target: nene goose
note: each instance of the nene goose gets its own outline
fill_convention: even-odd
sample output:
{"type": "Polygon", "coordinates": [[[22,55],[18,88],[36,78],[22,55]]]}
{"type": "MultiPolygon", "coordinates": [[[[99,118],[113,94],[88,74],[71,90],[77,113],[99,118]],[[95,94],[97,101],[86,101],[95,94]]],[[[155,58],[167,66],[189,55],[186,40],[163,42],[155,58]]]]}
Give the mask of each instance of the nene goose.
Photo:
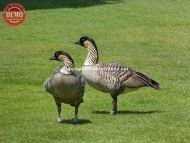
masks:
{"type": "Polygon", "coordinates": [[[141,73],[134,70],[126,65],[124,65],[116,63],[98,63],[99,58],[98,51],[95,41],[91,38],[87,36],[85,36],[80,38],[78,42],[74,43],[85,47],[88,51],[88,53],[82,69],[82,73],[85,79],[89,85],[100,91],[110,93],[111,96],[113,100],[112,102],[113,106],[111,111],[111,115],[113,115],[117,113],[117,96],[123,93],[134,91],[142,87],[148,86],[158,90],[160,89],[159,84],[159,83],[151,79],[147,76],[141,73]]]}
{"type": "Polygon", "coordinates": [[[53,75],[46,80],[44,84],[46,91],[53,95],[53,97],[57,106],[58,116],[58,122],[59,122],[63,121],[61,119],[60,113],[61,115],[61,103],[70,104],[70,105],[75,107],[75,114],[74,118],[73,123],[77,123],[78,121],[78,117],[77,117],[79,105],[83,102],[83,98],[85,86],[85,82],[84,78],[80,75],[81,74],[72,68],[74,68],[74,64],[73,60],[70,55],[66,52],[62,51],[58,51],[54,53],[54,56],[49,60],[55,60],[59,61],[64,62],[64,66],[62,68],[58,68],[54,71],[53,75]]]}

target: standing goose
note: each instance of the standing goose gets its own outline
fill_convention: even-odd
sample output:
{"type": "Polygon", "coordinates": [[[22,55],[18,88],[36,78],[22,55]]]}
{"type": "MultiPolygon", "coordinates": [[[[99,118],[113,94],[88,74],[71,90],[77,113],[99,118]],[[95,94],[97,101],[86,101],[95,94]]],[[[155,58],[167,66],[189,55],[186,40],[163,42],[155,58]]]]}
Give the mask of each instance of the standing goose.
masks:
{"type": "Polygon", "coordinates": [[[73,60],[70,55],[66,52],[62,51],[58,51],[54,53],[54,56],[49,60],[55,60],[59,61],[64,62],[64,66],[55,70],[52,76],[47,79],[44,84],[46,91],[53,95],[55,102],[57,106],[58,116],[58,122],[59,122],[63,121],[61,119],[60,113],[61,115],[61,103],[70,104],[70,105],[75,107],[75,112],[74,121],[72,122],[77,123],[78,121],[78,116],[77,118],[78,112],[79,104],[83,102],[83,98],[85,86],[85,82],[84,78],[80,75],[81,74],[72,68],[74,68],[74,64],[73,60]]]}
{"type": "Polygon", "coordinates": [[[113,101],[112,100],[113,107],[111,111],[111,115],[116,114],[117,112],[117,96],[123,93],[134,91],[142,87],[147,87],[145,86],[151,87],[157,90],[160,90],[159,83],[151,79],[147,76],[141,73],[134,70],[126,65],[124,65],[117,63],[98,63],[98,58],[99,60],[98,54],[98,50],[95,41],[91,38],[87,36],[83,36],[85,37],[81,37],[79,41],[74,43],[85,47],[88,51],[88,53],[82,69],[82,73],[88,84],[98,90],[103,92],[110,93],[111,97],[112,97],[113,101]]]}

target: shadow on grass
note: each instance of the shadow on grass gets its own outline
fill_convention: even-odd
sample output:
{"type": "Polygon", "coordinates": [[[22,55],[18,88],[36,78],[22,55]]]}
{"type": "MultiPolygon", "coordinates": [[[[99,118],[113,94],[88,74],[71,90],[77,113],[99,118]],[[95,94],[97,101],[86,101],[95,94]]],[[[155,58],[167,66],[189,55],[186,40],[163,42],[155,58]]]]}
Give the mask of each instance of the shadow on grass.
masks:
{"type": "Polygon", "coordinates": [[[98,5],[108,4],[112,4],[120,2],[122,0],[18,0],[14,1],[10,0],[1,0],[0,3],[0,10],[2,11],[4,9],[5,5],[11,2],[17,2],[23,4],[26,10],[44,9],[48,9],[63,8],[77,8],[93,6],[98,5]]]}
{"type": "Polygon", "coordinates": [[[79,119],[79,122],[76,124],[74,124],[72,119],[66,119],[68,120],[63,120],[62,119],[61,124],[67,124],[80,125],[93,123],[89,120],[87,119],[79,119]]]}
{"type": "MultiPolygon", "coordinates": [[[[138,115],[143,114],[149,114],[160,113],[164,111],[136,111],[122,110],[123,111],[118,111],[117,114],[134,114],[138,115]]],[[[106,111],[94,111],[91,113],[98,114],[110,114],[110,112],[106,111]]]]}

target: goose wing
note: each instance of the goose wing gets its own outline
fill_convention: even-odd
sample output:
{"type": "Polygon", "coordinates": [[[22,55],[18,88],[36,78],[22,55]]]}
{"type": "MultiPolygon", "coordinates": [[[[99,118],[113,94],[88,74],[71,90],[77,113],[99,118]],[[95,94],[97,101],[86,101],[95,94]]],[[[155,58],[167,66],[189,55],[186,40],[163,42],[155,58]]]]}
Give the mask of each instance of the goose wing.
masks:
{"type": "Polygon", "coordinates": [[[85,79],[81,73],[81,71],[75,70],[73,71],[79,79],[80,83],[80,86],[83,87],[84,87],[86,83],[85,79]]]}
{"type": "Polygon", "coordinates": [[[117,65],[113,63],[100,63],[96,65],[98,66],[97,67],[99,80],[98,79],[99,84],[101,84],[103,89],[108,89],[112,95],[117,95],[121,93],[125,88],[123,84],[122,78],[115,73],[120,70],[117,69],[117,65]]]}
{"type": "Polygon", "coordinates": [[[47,79],[44,83],[43,85],[47,92],[50,92],[48,93],[53,94],[54,90],[54,88],[52,84],[53,76],[58,73],[59,73],[61,68],[63,67],[60,66],[58,67],[56,67],[53,71],[53,72],[52,76],[47,79]]]}
{"type": "Polygon", "coordinates": [[[52,77],[50,77],[44,82],[43,86],[44,84],[44,88],[47,89],[45,90],[51,94],[53,94],[54,90],[54,87],[52,85],[52,77]]]}
{"type": "Polygon", "coordinates": [[[138,88],[146,86],[149,86],[158,90],[160,87],[159,88],[159,83],[149,78],[149,77],[142,73],[136,71],[126,65],[124,65],[116,63],[100,63],[99,66],[103,72],[108,73],[113,76],[119,79],[119,80],[125,87],[132,88],[138,88]]]}
{"type": "Polygon", "coordinates": [[[123,82],[125,81],[133,74],[133,70],[126,65],[122,65],[117,63],[100,63],[99,66],[103,72],[109,73],[111,75],[119,79],[121,81],[119,82],[123,82]]]}

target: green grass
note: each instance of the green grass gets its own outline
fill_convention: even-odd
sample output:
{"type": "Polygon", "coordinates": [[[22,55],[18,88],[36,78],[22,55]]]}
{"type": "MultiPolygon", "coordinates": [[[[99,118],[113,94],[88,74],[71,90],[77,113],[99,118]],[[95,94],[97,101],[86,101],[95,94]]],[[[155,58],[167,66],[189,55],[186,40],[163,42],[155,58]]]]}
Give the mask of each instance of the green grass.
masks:
{"type": "MultiPolygon", "coordinates": [[[[43,2],[31,1],[21,1],[26,6],[27,12],[27,17],[25,23],[18,27],[10,27],[0,19],[0,124],[0,142],[27,142],[31,143],[36,142],[59,142],[72,143],[76,142],[121,143],[125,142],[134,143],[188,143],[190,139],[190,69],[189,43],[190,35],[190,0],[135,0],[107,1],[103,0],[78,2],[74,0],[65,2],[59,0],[54,2],[49,0],[43,2]],[[80,125],[75,125],[71,124],[74,112],[73,108],[67,105],[63,105],[62,116],[63,114],[64,124],[57,124],[57,116],[56,107],[52,97],[45,92],[42,85],[46,78],[51,75],[52,70],[61,63],[49,61],[48,58],[57,50],[64,50],[69,52],[75,61],[76,67],[80,67],[83,63],[87,52],[84,48],[71,44],[84,35],[88,35],[92,37],[96,40],[100,55],[100,61],[115,61],[127,64],[132,67],[147,74],[156,80],[160,82],[162,90],[158,91],[147,88],[125,95],[119,96],[119,107],[120,113],[116,116],[110,116],[109,112],[111,108],[111,97],[107,94],[102,93],[88,86],[85,93],[84,102],[79,109],[80,125]]],[[[6,0],[1,0],[0,5],[1,11],[7,2],[6,0]]]]}

